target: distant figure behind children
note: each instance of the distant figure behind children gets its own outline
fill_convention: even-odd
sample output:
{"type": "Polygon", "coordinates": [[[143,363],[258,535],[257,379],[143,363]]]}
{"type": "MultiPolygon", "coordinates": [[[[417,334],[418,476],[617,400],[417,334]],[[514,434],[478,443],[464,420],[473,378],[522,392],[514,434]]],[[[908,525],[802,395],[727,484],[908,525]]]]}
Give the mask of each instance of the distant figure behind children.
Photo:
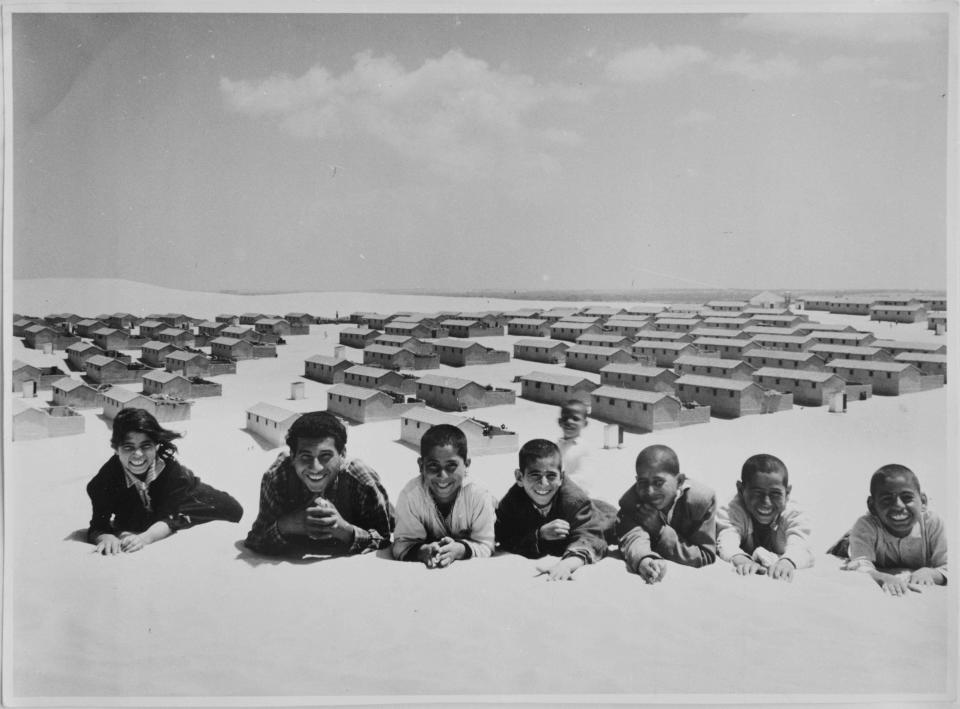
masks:
{"type": "Polygon", "coordinates": [[[791,581],[796,570],[813,566],[814,558],[809,547],[810,526],[805,514],[790,500],[791,489],[787,467],[778,457],[766,454],[758,454],[747,459],[742,466],[741,477],[737,484],[737,495],[719,511],[717,521],[718,528],[717,543],[719,557],[731,563],[740,575],[768,574],[770,578],[791,581]]]}
{"type": "Polygon", "coordinates": [[[112,423],[111,445],[115,453],[102,467],[86,488],[92,504],[92,514],[87,537],[96,546],[95,551],[105,555],[137,551],[178,531],[214,520],[238,522],[244,514],[241,505],[231,496],[204,483],[176,459],[177,446],[172,442],[183,434],[161,427],[153,415],[143,409],[130,408],[119,411],[112,423]]]}
{"type": "Polygon", "coordinates": [[[394,524],[394,510],[377,473],[359,460],[346,457],[347,431],[337,417],[323,410],[302,415],[291,426],[285,439],[290,452],[281,453],[261,479],[259,512],[244,542],[247,547],[260,554],[299,556],[308,554],[335,555],[366,553],[387,547],[394,524]]]}
{"type": "Polygon", "coordinates": [[[501,549],[531,558],[553,555],[561,557],[560,561],[541,570],[551,580],[570,579],[578,567],[601,560],[607,553],[608,539],[612,539],[617,510],[606,502],[590,499],[586,492],[564,475],[559,447],[552,442],[542,438],[526,442],[519,452],[519,467],[515,472],[516,483],[501,500],[496,511],[496,539],[501,549]]]}
{"type": "Polygon", "coordinates": [[[677,454],[665,445],[652,445],[642,450],[636,460],[636,482],[620,497],[616,533],[629,570],[640,575],[648,584],[663,580],[667,560],[686,566],[701,567],[713,563],[716,557],[716,499],[713,491],[688,479],[681,473],[677,454]]]}
{"type": "Polygon", "coordinates": [[[920,591],[922,586],[947,584],[947,541],[944,526],[940,518],[927,508],[927,497],[921,490],[918,479],[912,470],[898,463],[880,467],[872,476],[870,482],[870,495],[867,499],[868,514],[861,517],[855,522],[849,534],[848,560],[843,568],[865,572],[888,594],[900,596],[910,591],[920,591]]]}
{"type": "Polygon", "coordinates": [[[566,479],[574,481],[589,495],[596,482],[597,468],[595,458],[595,453],[582,437],[583,432],[589,422],[587,405],[580,400],[572,399],[565,402],[561,407],[558,421],[562,435],[556,442],[561,453],[562,465],[566,479]]]}
{"type": "Polygon", "coordinates": [[[425,432],[420,441],[419,476],[409,481],[399,494],[397,504],[397,521],[392,548],[394,557],[399,560],[423,562],[428,568],[444,568],[461,559],[489,557],[494,549],[495,501],[491,494],[468,478],[470,461],[466,436],[460,428],[447,424],[432,426],[425,432]]]}

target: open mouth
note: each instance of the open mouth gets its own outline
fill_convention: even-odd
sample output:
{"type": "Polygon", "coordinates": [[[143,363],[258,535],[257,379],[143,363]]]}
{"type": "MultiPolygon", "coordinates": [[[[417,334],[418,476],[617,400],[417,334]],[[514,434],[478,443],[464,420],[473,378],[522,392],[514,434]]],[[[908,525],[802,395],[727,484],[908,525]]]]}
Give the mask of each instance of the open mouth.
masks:
{"type": "Polygon", "coordinates": [[[888,514],[888,518],[893,522],[902,524],[911,520],[911,516],[909,512],[904,511],[902,512],[893,512],[888,514]]]}

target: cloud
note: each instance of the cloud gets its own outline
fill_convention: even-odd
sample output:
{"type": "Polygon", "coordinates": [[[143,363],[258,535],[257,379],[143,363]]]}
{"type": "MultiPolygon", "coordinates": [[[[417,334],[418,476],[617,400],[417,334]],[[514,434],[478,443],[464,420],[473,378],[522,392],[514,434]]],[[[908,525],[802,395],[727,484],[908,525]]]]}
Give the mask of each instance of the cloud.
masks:
{"type": "Polygon", "coordinates": [[[767,59],[758,59],[744,49],[731,57],[717,59],[714,65],[714,70],[719,73],[725,73],[740,76],[749,80],[762,81],[784,78],[790,78],[799,74],[800,69],[796,61],[781,54],[767,59]]]}
{"type": "Polygon", "coordinates": [[[781,36],[799,40],[829,40],[886,44],[887,43],[918,42],[931,38],[936,32],[946,29],[946,14],[916,13],[781,13],[752,14],[730,20],[726,23],[729,27],[760,34],[781,36]]]}
{"type": "Polygon", "coordinates": [[[643,83],[660,81],[680,73],[689,67],[703,63],[710,57],[709,53],[699,47],[687,45],[677,45],[661,49],[658,45],[653,44],[621,53],[606,63],[605,72],[608,78],[614,81],[625,83],[643,83]]]}
{"type": "Polygon", "coordinates": [[[378,57],[367,51],[354,56],[354,66],[337,77],[322,67],[314,67],[298,78],[282,74],[259,80],[220,79],[220,89],[228,106],[242,114],[272,119],[295,136],[324,140],[333,137],[375,138],[402,156],[445,176],[466,177],[489,174],[507,167],[541,170],[551,164],[550,148],[578,145],[579,135],[560,127],[540,127],[531,119],[534,113],[553,104],[585,102],[589,94],[575,87],[538,84],[531,76],[492,69],[487,63],[454,50],[408,71],[391,56],[378,57]]]}
{"type": "Polygon", "coordinates": [[[840,54],[842,55],[833,55],[822,61],[818,65],[821,70],[828,73],[839,73],[843,72],[860,73],[874,69],[880,69],[885,67],[889,64],[889,60],[874,56],[860,57],[840,54]]]}
{"type": "Polygon", "coordinates": [[[702,125],[715,122],[716,116],[711,113],[697,109],[693,109],[682,115],[676,119],[676,123],[680,125],[702,125]]]}

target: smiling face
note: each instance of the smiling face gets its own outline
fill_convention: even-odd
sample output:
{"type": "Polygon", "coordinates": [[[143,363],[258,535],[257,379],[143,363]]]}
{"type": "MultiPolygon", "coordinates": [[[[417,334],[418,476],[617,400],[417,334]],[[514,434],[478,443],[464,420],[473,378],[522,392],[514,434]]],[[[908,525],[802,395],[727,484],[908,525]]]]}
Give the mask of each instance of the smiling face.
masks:
{"type": "Polygon", "coordinates": [[[558,421],[565,439],[577,438],[587,424],[588,421],[586,407],[582,405],[568,405],[563,408],[558,421]]]}
{"type": "Polygon", "coordinates": [[[470,461],[461,457],[453,445],[442,445],[433,447],[424,457],[418,459],[421,475],[434,499],[441,504],[452,502],[456,497],[462,485],[470,461]]]}
{"type": "Polygon", "coordinates": [[[147,473],[156,461],[157,447],[155,442],[145,434],[140,432],[132,432],[127,434],[123,441],[115,450],[123,467],[132,474],[141,477],[147,473]]]}
{"type": "Polygon", "coordinates": [[[339,452],[332,437],[322,439],[298,438],[295,452],[292,457],[293,467],[299,478],[311,493],[321,494],[332,481],[340,470],[344,460],[345,452],[339,452]]]}
{"type": "Polygon", "coordinates": [[[651,506],[658,510],[663,511],[670,508],[684,479],[683,473],[675,475],[659,466],[638,462],[636,469],[636,478],[635,487],[642,504],[651,506]]]}
{"type": "Polygon", "coordinates": [[[919,520],[926,504],[926,498],[910,475],[892,474],[878,482],[867,502],[870,510],[890,533],[898,537],[904,537],[908,535],[919,520]]]}
{"type": "Polygon", "coordinates": [[[545,458],[540,458],[528,463],[524,471],[516,471],[515,475],[518,484],[523,488],[527,495],[536,506],[542,508],[548,506],[554,499],[563,481],[563,477],[560,467],[560,457],[555,455],[545,458]]]}
{"type": "Polygon", "coordinates": [[[751,516],[755,521],[763,525],[770,525],[781,515],[786,506],[791,489],[789,485],[784,485],[784,473],[775,471],[765,472],[756,471],[745,482],[737,482],[738,492],[744,505],[751,516]]]}

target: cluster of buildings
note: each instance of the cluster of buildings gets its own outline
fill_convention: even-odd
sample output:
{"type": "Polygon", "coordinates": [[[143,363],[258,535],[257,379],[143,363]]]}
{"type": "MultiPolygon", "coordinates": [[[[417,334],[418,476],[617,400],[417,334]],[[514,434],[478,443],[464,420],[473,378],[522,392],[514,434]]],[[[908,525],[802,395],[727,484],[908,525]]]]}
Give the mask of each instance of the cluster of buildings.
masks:
{"type": "Polygon", "coordinates": [[[236,372],[240,360],[277,356],[277,347],[285,343],[285,337],[308,334],[315,319],[306,313],[289,313],[283,317],[261,313],[223,314],[210,321],[178,313],[137,316],[127,313],[102,314],[89,318],[66,312],[41,317],[14,315],[13,336],[22,338],[25,347],[51,354],[64,352],[63,366],[39,367],[18,361],[13,362],[13,390],[22,394],[14,418],[14,440],[82,433],[84,420],[78,410],[101,408],[104,416],[111,419],[121,408],[146,408],[162,422],[188,419],[193,399],[222,395],[222,385],[207,378],[236,372]],[[47,407],[32,407],[26,402],[49,390],[52,396],[47,407]],[[143,387],[138,393],[120,384],[143,387]]]}

